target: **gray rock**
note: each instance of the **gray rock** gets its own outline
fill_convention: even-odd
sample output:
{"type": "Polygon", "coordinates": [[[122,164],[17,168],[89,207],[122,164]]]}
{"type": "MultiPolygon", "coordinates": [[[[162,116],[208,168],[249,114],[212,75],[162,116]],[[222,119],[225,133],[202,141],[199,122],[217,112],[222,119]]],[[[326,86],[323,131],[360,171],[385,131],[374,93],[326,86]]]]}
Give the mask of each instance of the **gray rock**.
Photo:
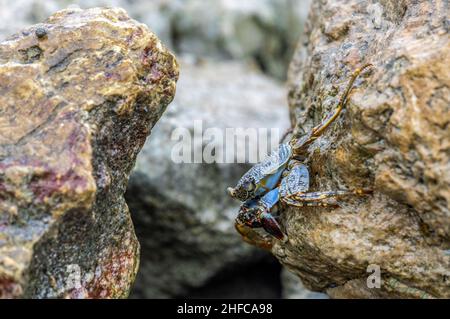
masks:
{"type": "Polygon", "coordinates": [[[250,59],[256,61],[266,72],[279,78],[284,78],[286,73],[286,67],[293,53],[296,41],[302,32],[302,27],[311,1],[285,0],[220,0],[214,1],[188,0],[179,5],[180,10],[176,10],[173,25],[173,31],[178,38],[175,49],[180,52],[186,52],[198,55],[211,55],[239,59],[250,59]]]}
{"type": "Polygon", "coordinates": [[[248,164],[208,164],[204,163],[178,164],[171,160],[172,150],[177,141],[170,139],[174,128],[184,127],[192,132],[194,120],[202,120],[204,129],[214,127],[220,130],[236,127],[269,127],[280,128],[283,132],[289,125],[284,90],[282,86],[247,67],[236,63],[214,63],[206,62],[195,64],[185,60],[181,65],[180,77],[175,100],[152,131],[152,138],[148,140],[138,158],[135,169],[130,180],[127,198],[141,246],[141,264],[133,297],[171,297],[184,295],[193,289],[202,287],[219,274],[257,263],[265,255],[244,243],[234,229],[234,221],[239,204],[228,197],[225,192],[227,186],[233,185],[248,168],[248,164]]]}

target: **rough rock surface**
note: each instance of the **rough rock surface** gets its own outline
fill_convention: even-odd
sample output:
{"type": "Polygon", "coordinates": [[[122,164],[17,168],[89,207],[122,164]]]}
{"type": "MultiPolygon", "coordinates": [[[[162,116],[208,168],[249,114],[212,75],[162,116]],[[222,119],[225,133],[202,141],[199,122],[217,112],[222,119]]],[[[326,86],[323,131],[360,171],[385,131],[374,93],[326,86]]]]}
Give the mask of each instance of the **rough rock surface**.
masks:
{"type": "Polygon", "coordinates": [[[328,299],[329,297],[326,293],[314,292],[309,290],[305,288],[301,281],[299,281],[297,276],[285,268],[284,267],[281,273],[282,293],[282,298],[287,299],[328,299]]]}
{"type": "Polygon", "coordinates": [[[123,195],[136,157],[150,130],[174,95],[178,69],[174,58],[145,26],[130,19],[122,9],[61,10],[45,21],[9,38],[0,44],[0,297],[20,297],[111,298],[127,296],[138,267],[139,247],[123,195]]]}
{"type": "Polygon", "coordinates": [[[448,253],[450,234],[450,143],[449,74],[448,7],[445,1],[374,1],[370,2],[329,0],[314,2],[308,23],[305,40],[300,44],[290,68],[290,104],[292,120],[306,131],[316,124],[332,110],[351,73],[356,67],[369,62],[374,65],[374,69],[358,80],[346,110],[333,126],[310,147],[309,163],[313,190],[324,190],[363,187],[373,187],[373,196],[345,200],[339,209],[316,208],[290,209],[283,214],[283,224],[290,238],[286,244],[276,243],[272,252],[311,289],[327,292],[331,297],[450,297],[450,257],[448,253]],[[366,269],[372,263],[381,268],[381,289],[368,289],[366,269]]]}
{"type": "MultiPolygon", "coordinates": [[[[151,136],[138,157],[135,169],[132,174],[126,196],[142,249],[140,269],[132,297],[162,297],[189,296],[207,292],[205,287],[218,276],[241,278],[247,270],[258,266],[258,260],[270,257],[243,242],[233,227],[239,204],[228,197],[225,191],[226,187],[235,183],[248,168],[249,164],[201,163],[176,163],[171,160],[173,150],[179,139],[171,139],[175,128],[186,128],[194,138],[194,121],[201,121],[204,134],[209,127],[224,133],[226,128],[278,128],[281,135],[289,125],[289,120],[284,87],[253,69],[237,63],[204,61],[197,63],[185,58],[181,64],[181,73],[174,101],[154,128],[151,136]]],[[[218,282],[210,292],[215,292],[217,296],[224,296],[219,291],[218,282]]],[[[233,293],[243,295],[249,289],[239,289],[233,293]]],[[[221,140],[215,139],[214,146],[220,146],[221,140]]],[[[258,291],[250,291],[253,297],[258,296],[258,291]]],[[[276,297],[275,295],[260,294],[259,296],[276,297]]],[[[276,146],[280,137],[274,137],[276,146]]],[[[203,146],[211,141],[205,138],[203,146]]],[[[201,141],[196,147],[202,147],[201,141]]]]}
{"type": "Polygon", "coordinates": [[[292,55],[299,36],[302,32],[304,22],[311,0],[217,0],[211,1],[195,0],[44,0],[0,0],[0,37],[30,24],[40,22],[53,12],[65,8],[69,5],[78,5],[82,8],[97,6],[115,6],[125,8],[130,16],[148,25],[158,36],[163,42],[178,53],[186,53],[210,57],[256,61],[266,72],[279,78],[285,78],[287,66],[292,55]]]}

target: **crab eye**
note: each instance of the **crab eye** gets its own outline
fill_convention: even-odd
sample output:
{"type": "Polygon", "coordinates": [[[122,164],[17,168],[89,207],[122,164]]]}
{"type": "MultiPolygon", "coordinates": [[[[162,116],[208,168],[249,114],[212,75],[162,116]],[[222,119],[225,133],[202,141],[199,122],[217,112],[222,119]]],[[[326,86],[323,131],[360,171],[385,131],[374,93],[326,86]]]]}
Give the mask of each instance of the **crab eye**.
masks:
{"type": "Polygon", "coordinates": [[[252,181],[251,181],[247,183],[246,188],[247,191],[250,192],[254,191],[256,187],[255,183],[252,181]]]}

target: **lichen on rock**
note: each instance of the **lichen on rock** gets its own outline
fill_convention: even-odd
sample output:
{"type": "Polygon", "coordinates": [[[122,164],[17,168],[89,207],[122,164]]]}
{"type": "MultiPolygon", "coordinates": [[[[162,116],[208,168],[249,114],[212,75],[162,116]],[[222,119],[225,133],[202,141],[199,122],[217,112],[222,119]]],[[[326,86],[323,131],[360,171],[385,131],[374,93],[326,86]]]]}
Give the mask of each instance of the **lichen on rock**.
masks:
{"type": "Polygon", "coordinates": [[[352,0],[344,1],[333,0],[313,2],[305,38],[300,44],[290,66],[289,79],[289,100],[292,121],[306,132],[332,111],[353,70],[366,63],[373,63],[374,69],[359,79],[347,104],[347,109],[325,134],[310,146],[307,160],[312,178],[311,191],[365,187],[374,188],[373,196],[344,200],[339,209],[317,208],[290,208],[282,214],[282,222],[289,237],[288,243],[276,243],[272,251],[283,264],[300,277],[305,285],[317,291],[326,291],[331,297],[377,297],[450,298],[450,270],[450,187],[449,82],[448,58],[450,49],[448,38],[447,9],[444,1],[374,1],[369,3],[352,0]],[[367,284],[368,265],[378,265],[381,271],[381,289],[369,288],[367,284]]]}
{"type": "Polygon", "coordinates": [[[178,70],[176,60],[144,25],[130,19],[124,10],[95,8],[86,10],[72,9],[57,12],[43,23],[30,27],[0,43],[0,297],[21,297],[108,298],[127,297],[138,267],[139,246],[123,195],[136,157],[150,131],[174,96],[178,70]]]}

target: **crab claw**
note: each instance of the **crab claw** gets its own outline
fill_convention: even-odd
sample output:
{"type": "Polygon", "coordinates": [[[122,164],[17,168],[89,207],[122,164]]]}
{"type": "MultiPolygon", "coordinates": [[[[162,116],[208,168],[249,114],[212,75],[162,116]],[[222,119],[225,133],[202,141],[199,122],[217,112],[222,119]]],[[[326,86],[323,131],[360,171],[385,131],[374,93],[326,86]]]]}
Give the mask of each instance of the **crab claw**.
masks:
{"type": "Polygon", "coordinates": [[[279,224],[278,223],[273,216],[269,213],[266,212],[261,214],[261,223],[264,230],[279,240],[284,241],[282,242],[286,241],[287,237],[286,236],[282,231],[279,224]]]}
{"type": "Polygon", "coordinates": [[[243,224],[236,220],[235,227],[238,232],[242,237],[245,242],[270,251],[272,247],[273,243],[272,237],[268,236],[262,236],[258,233],[253,230],[254,229],[243,224]]]}

